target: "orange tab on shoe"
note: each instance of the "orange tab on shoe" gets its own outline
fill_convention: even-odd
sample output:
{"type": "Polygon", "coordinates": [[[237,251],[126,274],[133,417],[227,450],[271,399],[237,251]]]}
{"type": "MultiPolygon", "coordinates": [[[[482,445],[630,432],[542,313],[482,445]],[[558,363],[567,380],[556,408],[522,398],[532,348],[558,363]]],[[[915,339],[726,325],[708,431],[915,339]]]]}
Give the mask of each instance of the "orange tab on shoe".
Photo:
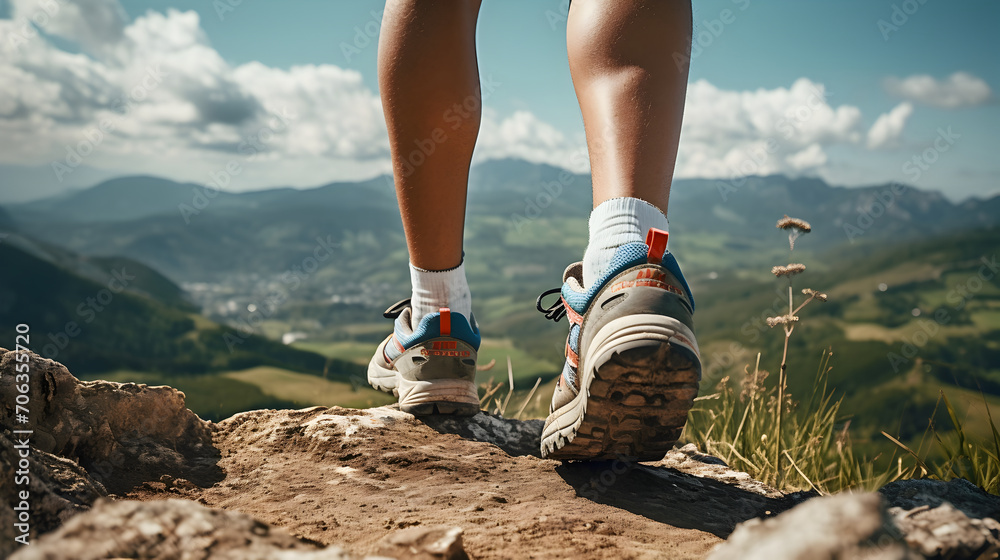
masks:
{"type": "Polygon", "coordinates": [[[450,314],[450,309],[446,307],[439,308],[440,316],[440,336],[450,336],[451,325],[450,314]]]}
{"type": "Polygon", "coordinates": [[[647,258],[650,263],[661,263],[666,250],[669,235],[668,232],[655,228],[650,228],[647,233],[645,244],[648,246],[647,258]]]}

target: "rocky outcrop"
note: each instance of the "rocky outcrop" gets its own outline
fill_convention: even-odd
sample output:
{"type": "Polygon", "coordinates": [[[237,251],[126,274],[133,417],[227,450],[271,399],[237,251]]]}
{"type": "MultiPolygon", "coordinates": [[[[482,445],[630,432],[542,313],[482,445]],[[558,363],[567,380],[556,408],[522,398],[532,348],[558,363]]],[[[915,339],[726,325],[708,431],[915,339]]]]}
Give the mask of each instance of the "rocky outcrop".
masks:
{"type": "Polygon", "coordinates": [[[439,526],[441,527],[414,527],[400,530],[390,535],[383,540],[379,548],[379,556],[411,560],[470,560],[464,549],[462,538],[463,530],[458,527],[439,526]]]}
{"type": "Polygon", "coordinates": [[[896,507],[906,510],[925,507],[936,508],[946,503],[953,505],[972,518],[989,518],[1000,519],[1000,497],[987,493],[967,480],[961,479],[954,479],[948,482],[925,479],[914,479],[891,482],[879,490],[888,507],[896,507]]]}
{"type": "MultiPolygon", "coordinates": [[[[671,450],[662,461],[638,464],[622,461],[560,463],[537,457],[541,421],[517,421],[483,413],[471,418],[416,418],[393,407],[358,410],[335,407],[244,412],[214,425],[200,420],[183,406],[184,394],[167,387],[78,381],[57,363],[32,356],[31,425],[36,431],[31,465],[37,546],[17,551],[17,558],[97,557],[118,556],[204,558],[358,558],[370,553],[392,558],[437,559],[534,557],[539,558],[741,558],[989,558],[997,545],[999,500],[964,482],[908,481],[887,486],[881,493],[816,498],[814,494],[784,494],[687,445],[671,450]]],[[[13,353],[0,351],[0,418],[11,427],[13,353]]],[[[18,462],[9,431],[0,440],[0,476],[7,477],[18,462]]],[[[9,547],[13,498],[4,484],[0,508],[4,545],[9,547]]]]}
{"type": "Polygon", "coordinates": [[[244,514],[210,509],[191,501],[171,499],[145,503],[135,501],[99,502],[90,513],[74,517],[58,530],[40,541],[17,552],[10,560],[96,560],[110,558],[130,558],[247,560],[351,560],[351,556],[338,547],[321,547],[295,538],[284,531],[271,527],[244,514]]]}
{"type": "Polygon", "coordinates": [[[993,518],[971,518],[947,502],[934,508],[925,505],[909,510],[898,508],[890,508],[889,512],[893,517],[892,521],[904,537],[905,541],[912,550],[924,557],[947,560],[963,558],[978,559],[996,558],[1000,550],[1000,524],[993,518]]]}
{"type": "Polygon", "coordinates": [[[35,534],[53,531],[73,516],[88,509],[97,499],[107,495],[106,489],[75,462],[40,451],[32,450],[25,469],[20,460],[24,442],[12,438],[6,433],[0,433],[0,518],[0,524],[3,528],[0,544],[0,557],[7,558],[19,545],[12,539],[23,532],[15,524],[27,523],[29,530],[35,534]],[[26,471],[27,485],[15,484],[26,471]],[[28,491],[27,496],[21,496],[20,491],[28,491]],[[18,519],[23,515],[28,515],[27,519],[18,519]]]}
{"type": "MultiPolygon", "coordinates": [[[[903,485],[922,490],[907,497],[912,508],[890,507],[882,493],[842,494],[813,499],[769,520],[754,519],[741,524],[726,541],[714,550],[708,559],[719,560],[738,557],[747,560],[769,560],[861,558],[875,560],[891,560],[929,558],[944,560],[963,559],[984,560],[994,558],[1000,553],[1000,524],[993,518],[970,517],[962,510],[983,511],[1000,504],[1000,497],[988,495],[966,481],[945,483],[940,481],[923,480],[917,485],[903,485]],[[940,499],[947,495],[961,506],[961,510],[940,499]]],[[[887,493],[892,495],[901,490],[898,485],[887,493]]]]}
{"type": "MultiPolygon", "coordinates": [[[[253,411],[237,415],[218,424],[215,440],[222,454],[219,465],[227,475],[218,485],[196,492],[198,499],[213,507],[239,510],[318,542],[343,542],[362,552],[378,551],[380,542],[399,529],[442,525],[463,527],[465,548],[473,558],[508,558],[513,545],[526,555],[561,557],[572,552],[586,558],[608,548],[638,557],[656,557],[663,543],[682,556],[699,557],[740,521],[789,508],[795,503],[778,492],[699,454],[692,448],[673,450],[664,462],[635,465],[620,461],[566,464],[525,455],[510,455],[492,442],[525,449],[538,441],[537,428],[504,429],[507,422],[481,415],[472,419],[478,442],[450,433],[433,419],[431,425],[391,407],[362,410],[316,407],[297,411],[253,411]]],[[[132,496],[143,499],[156,498],[157,492],[139,488],[132,496]]]]}
{"type": "Polygon", "coordinates": [[[842,558],[880,560],[898,560],[919,558],[908,550],[897,532],[892,529],[889,517],[877,494],[843,494],[811,500],[789,511],[770,519],[755,519],[740,525],[726,542],[715,549],[708,560],[723,560],[737,558],[744,560],[838,559],[842,558]]]}
{"type": "MultiPolygon", "coordinates": [[[[221,479],[222,473],[217,467],[218,452],[212,444],[212,427],[184,406],[184,393],[172,388],[98,381],[88,382],[78,380],[60,363],[32,354],[30,361],[29,424],[33,432],[31,442],[34,449],[75,461],[111,493],[122,493],[145,481],[158,479],[165,474],[208,486],[221,479]]],[[[0,426],[16,425],[15,353],[0,348],[0,426]]]]}

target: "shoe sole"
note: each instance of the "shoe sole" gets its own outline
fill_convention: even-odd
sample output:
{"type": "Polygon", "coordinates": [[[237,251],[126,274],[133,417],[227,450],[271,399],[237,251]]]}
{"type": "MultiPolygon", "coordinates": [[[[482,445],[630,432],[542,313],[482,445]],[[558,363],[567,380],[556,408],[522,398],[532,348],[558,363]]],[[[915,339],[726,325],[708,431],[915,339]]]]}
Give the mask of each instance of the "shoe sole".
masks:
{"type": "Polygon", "coordinates": [[[612,321],[598,332],[582,362],[586,367],[581,383],[581,391],[573,401],[553,412],[543,431],[541,445],[542,457],[561,460],[627,459],[637,461],[655,461],[663,458],[679,437],[698,391],[701,367],[693,335],[687,327],[673,318],[657,315],[635,315],[612,321]]]}
{"type": "Polygon", "coordinates": [[[384,341],[379,347],[369,364],[367,377],[370,385],[378,390],[392,394],[398,398],[400,410],[417,416],[438,415],[472,416],[480,412],[480,402],[475,384],[470,381],[458,379],[438,379],[431,381],[411,381],[400,377],[395,369],[385,367],[377,361],[383,350],[384,341]]]}

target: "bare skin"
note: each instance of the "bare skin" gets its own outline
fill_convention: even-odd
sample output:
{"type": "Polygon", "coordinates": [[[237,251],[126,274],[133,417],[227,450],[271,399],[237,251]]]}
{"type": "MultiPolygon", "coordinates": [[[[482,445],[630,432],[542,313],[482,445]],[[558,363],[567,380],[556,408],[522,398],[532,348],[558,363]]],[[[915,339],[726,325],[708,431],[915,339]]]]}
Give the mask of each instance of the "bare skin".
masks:
{"type": "MultiPolygon", "coordinates": [[[[382,26],[378,59],[379,81],[392,154],[396,190],[412,265],[431,271],[456,267],[461,261],[469,169],[481,118],[481,102],[475,44],[475,29],[481,0],[424,1],[414,0],[388,0],[382,26]]],[[[572,0],[567,23],[567,45],[571,74],[582,112],[592,170],[594,206],[615,197],[636,197],[654,204],[666,214],[681,125],[688,72],[687,64],[676,65],[674,54],[686,55],[691,42],[691,0],[572,0]]]]}
{"type": "Polygon", "coordinates": [[[445,270],[461,264],[469,168],[481,120],[481,95],[475,44],[475,30],[480,4],[479,0],[422,1],[418,0],[388,0],[379,41],[378,66],[379,83],[390,143],[396,189],[411,261],[414,266],[428,270],[445,270]]]}
{"type": "Polygon", "coordinates": [[[567,44],[571,74],[583,117],[592,172],[594,207],[611,198],[634,197],[654,204],[666,214],[681,126],[688,73],[686,61],[678,68],[673,53],[687,55],[692,30],[690,1],[684,0],[572,0],[567,23],[567,44]]]}

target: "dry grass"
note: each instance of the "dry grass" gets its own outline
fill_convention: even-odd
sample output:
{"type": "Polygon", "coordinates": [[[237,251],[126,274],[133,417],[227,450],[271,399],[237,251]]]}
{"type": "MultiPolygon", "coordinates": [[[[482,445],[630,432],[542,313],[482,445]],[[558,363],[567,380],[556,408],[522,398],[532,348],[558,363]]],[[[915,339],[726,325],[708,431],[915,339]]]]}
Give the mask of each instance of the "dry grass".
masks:
{"type": "MultiPolygon", "coordinates": [[[[483,391],[480,400],[481,410],[507,417],[506,412],[515,391],[513,370],[511,360],[508,355],[507,362],[508,383],[506,395],[499,395],[500,390],[505,386],[502,382],[496,384],[492,376],[487,383],[480,386],[483,391]]],[[[541,382],[540,376],[522,402],[516,413],[511,418],[519,420],[531,401],[541,382]]],[[[482,369],[487,370],[492,368],[492,362],[489,367],[482,369]]]]}
{"type": "MultiPolygon", "coordinates": [[[[885,461],[856,456],[849,436],[850,420],[839,417],[841,401],[828,386],[833,349],[824,349],[814,380],[812,393],[806,402],[796,401],[787,391],[788,342],[799,320],[798,313],[813,300],[826,301],[827,295],[808,289],[801,290],[808,299],[795,307],[792,277],[805,270],[804,265],[775,266],[772,273],[788,285],[788,313],[768,320],[770,327],[781,325],[784,331],[784,346],[778,381],[775,387],[765,388],[768,372],[760,369],[760,353],[752,369],[748,364],[741,382],[742,390],[738,395],[728,377],[720,382],[717,393],[700,398],[692,410],[682,438],[697,444],[708,453],[721,457],[733,468],[747,472],[759,480],[785,490],[811,490],[827,493],[850,489],[874,490],[893,480],[916,478],[949,479],[964,478],[993,494],[1000,492],[1000,434],[984,397],[992,441],[971,441],[954,408],[942,391],[932,419],[943,404],[952,425],[950,430],[939,432],[932,420],[916,451],[883,431],[901,452],[885,461]],[[931,461],[927,458],[935,446],[941,459],[931,461]]],[[[802,221],[785,216],[777,226],[789,231],[789,248],[793,252],[795,239],[812,229],[797,226],[802,221]]]]}

